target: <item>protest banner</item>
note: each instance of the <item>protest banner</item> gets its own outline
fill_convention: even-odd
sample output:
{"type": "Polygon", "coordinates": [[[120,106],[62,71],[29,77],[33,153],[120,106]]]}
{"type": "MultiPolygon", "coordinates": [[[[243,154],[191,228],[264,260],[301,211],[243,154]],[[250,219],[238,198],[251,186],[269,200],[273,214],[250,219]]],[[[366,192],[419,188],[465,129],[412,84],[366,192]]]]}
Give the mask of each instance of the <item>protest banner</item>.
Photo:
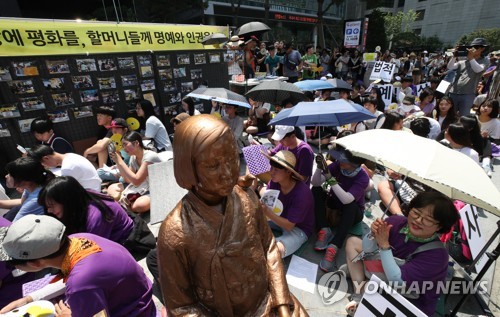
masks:
{"type": "MultiPolygon", "coordinates": [[[[468,242],[473,258],[475,259],[485,244],[484,236],[479,224],[478,220],[479,216],[477,207],[467,204],[460,211],[460,216],[462,220],[464,230],[465,230],[468,242]]],[[[483,268],[487,260],[487,256],[483,254],[483,255],[477,263],[475,267],[478,272],[483,268]]]]}
{"type": "Polygon", "coordinates": [[[395,72],[395,68],[396,64],[378,61],[374,64],[370,77],[370,80],[375,80],[380,79],[386,82],[391,82],[393,76],[395,72]]]}
{"type": "Polygon", "coordinates": [[[212,45],[205,46],[201,44],[202,39],[209,34],[218,33],[228,34],[228,26],[196,25],[164,24],[144,23],[129,23],[125,22],[117,23],[84,21],[86,22],[25,19],[0,19],[0,56],[66,55],[77,54],[87,54],[150,51],[171,51],[192,50],[215,49],[212,45]]]}

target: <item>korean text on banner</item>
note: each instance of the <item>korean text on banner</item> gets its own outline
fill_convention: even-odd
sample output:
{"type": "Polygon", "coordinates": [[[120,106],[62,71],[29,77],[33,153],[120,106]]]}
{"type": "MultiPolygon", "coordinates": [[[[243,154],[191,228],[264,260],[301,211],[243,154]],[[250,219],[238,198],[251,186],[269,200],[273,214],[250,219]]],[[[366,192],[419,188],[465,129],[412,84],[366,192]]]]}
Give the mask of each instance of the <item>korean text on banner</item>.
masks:
{"type": "Polygon", "coordinates": [[[369,79],[372,80],[380,79],[386,82],[390,82],[395,72],[395,65],[396,64],[378,61],[375,63],[369,79]]]}
{"type": "Polygon", "coordinates": [[[344,47],[357,47],[360,43],[361,31],[361,27],[362,21],[360,20],[358,21],[346,21],[345,27],[344,42],[344,47]]]}
{"type": "Polygon", "coordinates": [[[384,102],[386,106],[386,109],[392,102],[392,97],[394,93],[394,88],[392,84],[388,84],[384,85],[378,85],[376,86],[379,90],[381,94],[382,99],[384,102]]]}
{"type": "Polygon", "coordinates": [[[147,51],[192,50],[215,49],[212,45],[205,46],[201,44],[203,38],[212,33],[219,33],[228,34],[227,26],[194,25],[135,23],[79,22],[74,21],[54,21],[30,19],[0,19],[0,56],[18,56],[88,54],[147,51]]]}

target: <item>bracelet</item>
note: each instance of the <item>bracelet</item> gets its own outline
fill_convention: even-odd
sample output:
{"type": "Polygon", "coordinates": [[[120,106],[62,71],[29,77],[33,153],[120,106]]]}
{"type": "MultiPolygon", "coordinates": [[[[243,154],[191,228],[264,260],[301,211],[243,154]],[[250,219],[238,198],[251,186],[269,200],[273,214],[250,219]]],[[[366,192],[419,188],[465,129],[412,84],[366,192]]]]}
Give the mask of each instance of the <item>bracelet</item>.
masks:
{"type": "Polygon", "coordinates": [[[390,246],[386,248],[379,247],[379,250],[382,251],[387,251],[392,249],[392,247],[390,246]]]}
{"type": "Polygon", "coordinates": [[[329,186],[333,186],[338,184],[338,181],[334,178],[336,177],[332,177],[330,178],[325,181],[329,186]]]}

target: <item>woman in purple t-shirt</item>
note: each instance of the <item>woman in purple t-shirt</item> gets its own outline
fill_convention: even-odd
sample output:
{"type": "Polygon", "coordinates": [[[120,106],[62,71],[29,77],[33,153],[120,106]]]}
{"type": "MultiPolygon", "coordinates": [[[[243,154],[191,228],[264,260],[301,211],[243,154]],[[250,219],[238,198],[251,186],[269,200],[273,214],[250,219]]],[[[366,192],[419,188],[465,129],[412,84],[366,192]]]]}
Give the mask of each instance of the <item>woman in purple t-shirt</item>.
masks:
{"type": "Polygon", "coordinates": [[[263,209],[268,218],[271,228],[281,231],[282,235],[276,238],[278,248],[283,258],[289,256],[299,249],[307,240],[312,232],[314,225],[314,202],[312,193],[308,185],[303,182],[303,178],[294,168],[296,164],[296,159],[294,153],[283,150],[278,152],[274,156],[264,155],[270,160],[271,168],[270,172],[271,178],[267,188],[280,191],[278,199],[283,205],[282,213],[278,215],[265,204],[263,204],[263,209]]]}
{"type": "MultiPolygon", "coordinates": [[[[449,258],[447,250],[440,244],[434,241],[439,241],[438,234],[448,232],[458,219],[458,215],[451,199],[438,192],[422,192],[412,199],[408,207],[406,214],[408,218],[401,216],[392,216],[384,220],[378,219],[371,225],[371,234],[365,236],[362,241],[359,237],[350,237],[346,243],[346,253],[347,267],[353,282],[357,285],[364,285],[365,279],[365,271],[383,273],[389,282],[396,283],[405,283],[407,290],[420,290],[407,299],[427,315],[433,315],[439,296],[438,283],[444,282],[446,277],[449,258]],[[362,251],[369,253],[379,249],[380,261],[352,261],[362,251]],[[411,255],[411,259],[399,267],[394,258],[406,259],[411,255]],[[418,248],[429,243],[436,245],[418,253],[415,252],[418,248]]],[[[363,287],[359,287],[351,297],[352,301],[345,307],[351,313],[355,310],[362,296],[363,287]]]]}
{"type": "Polygon", "coordinates": [[[133,230],[133,221],[122,207],[109,196],[92,191],[88,191],[80,185],[76,179],[70,176],[63,176],[54,179],[43,188],[38,197],[38,203],[44,207],[46,213],[55,217],[61,221],[66,227],[67,234],[80,233],[91,233],[100,236],[118,243],[123,244],[133,230]]]}

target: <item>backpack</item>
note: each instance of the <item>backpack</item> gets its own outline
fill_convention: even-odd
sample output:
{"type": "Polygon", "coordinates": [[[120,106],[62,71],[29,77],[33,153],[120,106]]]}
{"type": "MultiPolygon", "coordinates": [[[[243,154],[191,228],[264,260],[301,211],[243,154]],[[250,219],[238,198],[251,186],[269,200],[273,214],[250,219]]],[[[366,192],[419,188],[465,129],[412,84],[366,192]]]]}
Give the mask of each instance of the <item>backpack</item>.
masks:
{"type": "MultiPolygon", "coordinates": [[[[365,121],[360,121],[359,123],[358,121],[354,127],[353,131],[356,132],[357,128],[359,124],[363,124],[365,126],[365,130],[369,130],[368,126],[363,122],[365,121]]],[[[377,117],[374,125],[374,129],[375,129],[381,118],[385,117],[385,115],[383,113],[381,114],[377,117]]]]}
{"type": "MultiPolygon", "coordinates": [[[[441,241],[446,244],[446,247],[449,253],[457,262],[461,263],[468,262],[472,260],[472,256],[466,233],[464,229],[462,220],[460,218],[448,233],[443,234],[441,237],[441,241]]],[[[457,200],[453,202],[458,212],[466,205],[462,202],[457,200]]]]}

